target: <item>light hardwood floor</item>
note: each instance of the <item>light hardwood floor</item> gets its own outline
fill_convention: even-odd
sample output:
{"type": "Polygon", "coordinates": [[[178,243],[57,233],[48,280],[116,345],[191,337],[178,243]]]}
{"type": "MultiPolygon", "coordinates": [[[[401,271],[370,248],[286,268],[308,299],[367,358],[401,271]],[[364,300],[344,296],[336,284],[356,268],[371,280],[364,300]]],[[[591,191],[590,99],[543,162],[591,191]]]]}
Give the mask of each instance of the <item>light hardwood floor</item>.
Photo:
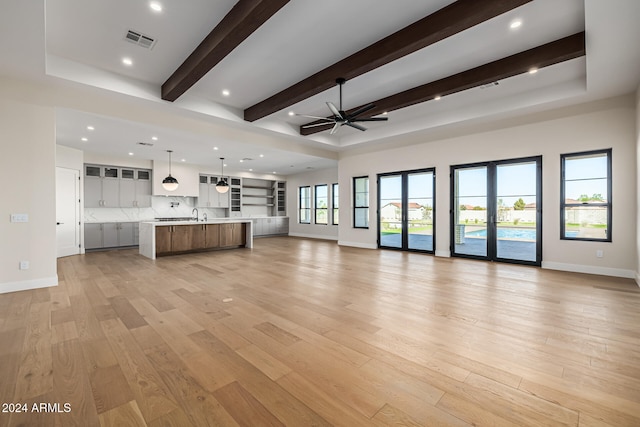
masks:
{"type": "Polygon", "coordinates": [[[28,404],[28,413],[0,413],[0,426],[145,426],[391,425],[456,426],[474,425],[545,426],[640,426],[640,290],[633,281],[458,259],[443,259],[419,254],[338,247],[336,243],[283,237],[256,239],[255,248],[160,258],[154,262],[130,250],[93,253],[59,259],[59,287],[0,295],[0,402],[28,404]],[[69,403],[71,412],[33,412],[32,403],[69,403]]]}

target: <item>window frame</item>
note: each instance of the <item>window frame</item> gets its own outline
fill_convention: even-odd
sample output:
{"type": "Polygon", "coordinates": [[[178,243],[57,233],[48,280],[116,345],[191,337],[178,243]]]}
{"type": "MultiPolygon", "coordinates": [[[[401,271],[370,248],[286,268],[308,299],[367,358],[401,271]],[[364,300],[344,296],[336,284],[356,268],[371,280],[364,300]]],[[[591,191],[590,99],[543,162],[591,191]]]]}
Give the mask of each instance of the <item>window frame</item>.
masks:
{"type": "Polygon", "coordinates": [[[331,225],[339,225],[339,183],[332,183],[331,186],[331,209],[332,213],[331,218],[331,225]]]}
{"type": "Polygon", "coordinates": [[[298,220],[299,224],[311,224],[311,203],[312,197],[311,190],[311,186],[300,186],[298,189],[298,220]],[[303,209],[303,189],[306,189],[308,193],[307,200],[307,207],[303,209]],[[302,221],[303,216],[302,214],[303,210],[307,212],[308,221],[302,221]]]}
{"type": "Polygon", "coordinates": [[[368,221],[369,213],[369,199],[370,195],[369,184],[370,183],[369,176],[357,176],[352,178],[353,202],[353,228],[362,229],[369,229],[369,219],[368,221]],[[357,181],[365,178],[367,187],[366,196],[364,199],[366,201],[366,205],[357,205],[357,181]],[[367,224],[366,226],[362,225],[357,225],[357,212],[361,211],[362,210],[366,211],[367,224]]]}
{"type": "Polygon", "coordinates": [[[315,184],[314,187],[314,224],[319,225],[329,225],[329,188],[328,184],[315,184]],[[325,191],[326,197],[325,195],[326,203],[325,201],[326,208],[318,208],[318,202],[319,200],[318,195],[319,193],[317,189],[321,187],[325,187],[325,191]],[[325,213],[326,222],[318,222],[318,215],[319,211],[324,211],[325,213]]]}
{"type": "Polygon", "coordinates": [[[578,241],[612,242],[612,152],[612,148],[607,149],[603,149],[579,152],[561,154],[560,158],[561,162],[560,187],[560,240],[578,241]],[[606,202],[598,203],[588,203],[589,206],[599,206],[607,208],[606,238],[582,237],[570,237],[566,236],[565,218],[566,208],[584,206],[587,202],[573,203],[566,203],[566,194],[565,163],[568,158],[598,155],[602,154],[606,156],[607,168],[607,198],[606,202]]]}

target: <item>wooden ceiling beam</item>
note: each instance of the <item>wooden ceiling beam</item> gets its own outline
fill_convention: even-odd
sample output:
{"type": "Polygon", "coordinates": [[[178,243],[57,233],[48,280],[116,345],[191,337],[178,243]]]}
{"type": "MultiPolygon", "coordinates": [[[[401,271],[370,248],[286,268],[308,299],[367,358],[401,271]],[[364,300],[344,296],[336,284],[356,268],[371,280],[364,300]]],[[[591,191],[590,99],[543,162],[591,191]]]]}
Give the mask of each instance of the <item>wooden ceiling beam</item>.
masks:
{"type": "Polygon", "coordinates": [[[377,42],[258,103],[244,110],[244,119],[251,122],[267,116],[333,87],[337,78],[342,77],[349,80],[421,49],[530,2],[531,0],[459,0],[377,42]]]}
{"type": "Polygon", "coordinates": [[[279,10],[290,1],[288,0],[240,0],[169,78],[163,84],[161,90],[161,99],[169,101],[175,101],[214,67],[279,10]]]}
{"type": "MultiPolygon", "coordinates": [[[[369,117],[407,107],[433,99],[437,96],[444,96],[494,82],[528,72],[533,68],[538,69],[586,55],[585,40],[585,33],[581,32],[487,64],[429,83],[371,102],[376,105],[364,117],[369,117]]],[[[324,122],[320,120],[300,126],[300,135],[309,135],[331,129],[333,125],[305,128],[301,127],[324,122]]],[[[350,114],[363,106],[359,106],[345,112],[350,114]]]]}

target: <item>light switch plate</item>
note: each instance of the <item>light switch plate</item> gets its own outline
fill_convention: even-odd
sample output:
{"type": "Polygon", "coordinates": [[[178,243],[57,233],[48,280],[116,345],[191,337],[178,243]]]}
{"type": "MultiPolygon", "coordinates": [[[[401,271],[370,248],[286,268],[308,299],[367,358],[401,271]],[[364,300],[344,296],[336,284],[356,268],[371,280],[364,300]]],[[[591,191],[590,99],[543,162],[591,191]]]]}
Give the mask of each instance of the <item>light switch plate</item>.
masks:
{"type": "Polygon", "coordinates": [[[28,222],[28,214],[24,213],[20,214],[11,214],[11,222],[16,223],[24,223],[28,222]]]}

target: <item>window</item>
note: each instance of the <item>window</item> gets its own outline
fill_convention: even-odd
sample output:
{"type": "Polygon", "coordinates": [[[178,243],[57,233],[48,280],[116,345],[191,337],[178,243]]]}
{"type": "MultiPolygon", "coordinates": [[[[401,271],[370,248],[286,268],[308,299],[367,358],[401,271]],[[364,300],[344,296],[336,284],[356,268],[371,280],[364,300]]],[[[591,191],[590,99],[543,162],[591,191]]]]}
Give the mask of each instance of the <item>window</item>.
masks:
{"type": "Polygon", "coordinates": [[[369,222],[369,179],[366,175],[362,177],[353,177],[353,189],[354,193],[353,197],[354,203],[354,228],[368,228],[369,222]]]}
{"type": "Polygon", "coordinates": [[[561,239],[572,240],[603,241],[611,242],[611,192],[612,188],[611,175],[611,149],[561,155],[561,239]]]}
{"type": "Polygon", "coordinates": [[[334,225],[338,225],[339,223],[339,185],[338,183],[334,183],[333,185],[332,183],[332,209],[333,207],[332,216],[332,224],[334,225]]]}
{"type": "Polygon", "coordinates": [[[304,186],[299,188],[299,223],[304,224],[311,224],[310,212],[311,214],[311,190],[310,186],[304,186]]]}
{"type": "Polygon", "coordinates": [[[319,224],[328,225],[328,185],[324,184],[322,185],[315,185],[315,223],[319,224]]]}

